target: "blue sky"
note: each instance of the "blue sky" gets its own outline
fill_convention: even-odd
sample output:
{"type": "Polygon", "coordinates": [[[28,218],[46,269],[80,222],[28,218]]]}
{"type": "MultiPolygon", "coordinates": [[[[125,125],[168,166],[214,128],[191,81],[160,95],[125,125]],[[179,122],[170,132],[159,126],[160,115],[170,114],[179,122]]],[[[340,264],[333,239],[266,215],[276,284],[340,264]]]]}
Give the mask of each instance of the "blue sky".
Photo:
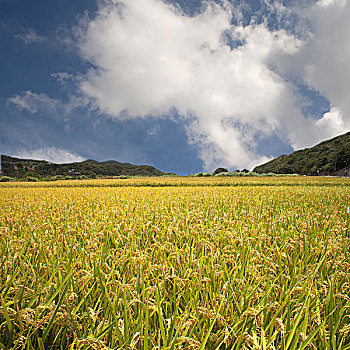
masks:
{"type": "Polygon", "coordinates": [[[344,133],[350,129],[350,64],[349,25],[350,5],[348,0],[284,1],[261,0],[221,2],[141,0],[107,1],[27,0],[0,0],[0,153],[63,162],[92,158],[98,160],[114,159],[137,164],[151,164],[164,171],[186,174],[222,166],[232,169],[250,168],[276,156],[313,145],[325,139],[344,133]]]}

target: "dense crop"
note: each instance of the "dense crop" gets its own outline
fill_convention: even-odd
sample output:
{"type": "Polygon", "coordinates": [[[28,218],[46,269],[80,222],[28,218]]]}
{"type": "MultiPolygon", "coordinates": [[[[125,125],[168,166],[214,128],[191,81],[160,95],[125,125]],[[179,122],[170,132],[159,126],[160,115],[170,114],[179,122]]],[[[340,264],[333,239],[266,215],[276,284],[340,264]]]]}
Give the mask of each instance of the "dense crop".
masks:
{"type": "Polygon", "coordinates": [[[271,179],[248,180],[212,179],[197,181],[180,178],[155,180],[73,181],[58,185],[75,187],[48,187],[44,184],[24,184],[25,188],[0,186],[0,291],[1,297],[0,320],[0,348],[48,349],[53,345],[53,349],[247,349],[350,349],[350,219],[348,213],[350,189],[347,180],[271,179]]]}
{"type": "Polygon", "coordinates": [[[350,186],[350,178],[324,177],[248,177],[244,178],[236,177],[229,178],[221,177],[183,177],[179,176],[175,177],[166,177],[130,178],[117,180],[113,179],[83,180],[85,181],[73,180],[64,180],[36,182],[11,182],[1,184],[1,188],[22,188],[33,187],[37,188],[58,187],[62,188],[65,187],[132,187],[188,187],[199,186],[203,187],[222,186],[227,187],[240,186],[270,186],[274,187],[278,186],[307,187],[311,186],[326,187],[336,186],[345,188],[350,186]]]}

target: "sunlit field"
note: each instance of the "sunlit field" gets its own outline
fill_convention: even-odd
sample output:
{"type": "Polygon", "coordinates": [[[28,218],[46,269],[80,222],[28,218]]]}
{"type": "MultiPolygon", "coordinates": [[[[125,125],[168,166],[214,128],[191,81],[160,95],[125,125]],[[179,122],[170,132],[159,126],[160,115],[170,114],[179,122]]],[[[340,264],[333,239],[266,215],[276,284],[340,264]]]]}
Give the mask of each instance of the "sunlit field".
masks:
{"type": "Polygon", "coordinates": [[[350,179],[316,178],[179,178],[68,181],[25,183],[5,183],[0,185],[0,279],[1,297],[0,320],[0,348],[7,349],[283,349],[350,349],[350,213],[350,179]]]}

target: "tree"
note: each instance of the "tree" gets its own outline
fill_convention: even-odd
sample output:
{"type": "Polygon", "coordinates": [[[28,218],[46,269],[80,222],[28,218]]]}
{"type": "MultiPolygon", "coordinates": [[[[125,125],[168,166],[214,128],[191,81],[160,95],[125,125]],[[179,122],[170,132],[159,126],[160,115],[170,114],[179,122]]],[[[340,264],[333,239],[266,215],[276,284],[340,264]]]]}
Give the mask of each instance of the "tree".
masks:
{"type": "Polygon", "coordinates": [[[213,174],[215,175],[215,174],[227,172],[229,171],[225,168],[217,168],[214,172],[213,174]]]}
{"type": "Polygon", "coordinates": [[[31,178],[39,179],[41,178],[40,174],[37,173],[33,171],[28,171],[27,173],[26,171],[25,177],[26,179],[31,178]]]}

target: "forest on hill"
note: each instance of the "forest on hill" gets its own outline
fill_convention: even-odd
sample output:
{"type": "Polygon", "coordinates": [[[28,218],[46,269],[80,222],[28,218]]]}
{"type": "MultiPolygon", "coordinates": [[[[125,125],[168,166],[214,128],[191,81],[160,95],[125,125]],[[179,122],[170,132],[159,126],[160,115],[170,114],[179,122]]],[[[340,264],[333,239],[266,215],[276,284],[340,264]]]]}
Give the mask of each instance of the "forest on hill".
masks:
{"type": "Polygon", "coordinates": [[[309,175],[330,175],[349,176],[350,156],[350,132],[349,132],[332,139],[324,141],[313,147],[302,150],[299,150],[289,155],[283,155],[262,165],[255,167],[254,172],[262,173],[290,174],[295,173],[309,175]]]}
{"type": "Polygon", "coordinates": [[[93,160],[63,164],[57,164],[46,161],[16,158],[4,155],[1,155],[1,168],[3,175],[15,178],[34,177],[51,177],[58,176],[94,178],[99,175],[106,176],[158,176],[165,175],[165,173],[151,166],[145,165],[135,165],[128,163],[123,163],[113,160],[100,162],[93,160]]]}

